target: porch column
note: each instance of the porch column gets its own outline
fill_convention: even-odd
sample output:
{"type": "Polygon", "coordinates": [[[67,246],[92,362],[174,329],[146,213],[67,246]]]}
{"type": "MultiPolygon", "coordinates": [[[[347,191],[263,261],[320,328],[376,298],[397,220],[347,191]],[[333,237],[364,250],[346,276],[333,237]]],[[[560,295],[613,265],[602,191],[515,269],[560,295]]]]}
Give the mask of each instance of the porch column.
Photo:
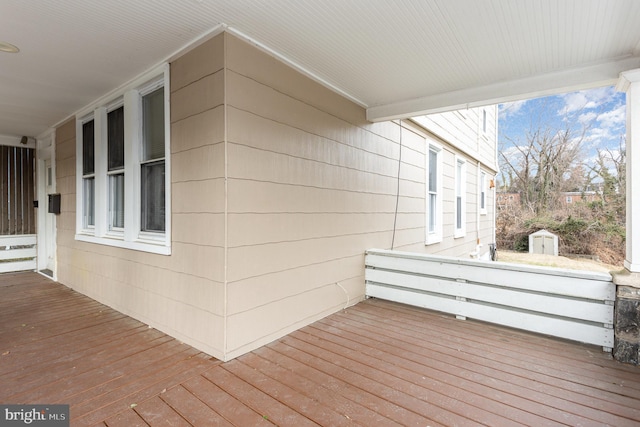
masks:
{"type": "Polygon", "coordinates": [[[638,365],[640,357],[640,337],[639,333],[640,317],[640,192],[637,198],[633,196],[640,191],[640,68],[621,73],[616,89],[626,93],[626,252],[624,264],[626,270],[613,274],[614,282],[617,286],[614,326],[615,330],[614,357],[622,362],[638,365]]]}

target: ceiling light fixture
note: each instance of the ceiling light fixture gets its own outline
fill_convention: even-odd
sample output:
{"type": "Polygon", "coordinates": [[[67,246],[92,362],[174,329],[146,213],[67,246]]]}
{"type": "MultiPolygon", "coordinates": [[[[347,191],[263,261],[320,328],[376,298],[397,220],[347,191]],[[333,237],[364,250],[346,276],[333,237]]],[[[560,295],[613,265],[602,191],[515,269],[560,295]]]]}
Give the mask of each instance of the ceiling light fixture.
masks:
{"type": "Polygon", "coordinates": [[[0,41],[0,52],[13,53],[17,53],[21,50],[19,48],[9,43],[4,42],[0,41]]]}

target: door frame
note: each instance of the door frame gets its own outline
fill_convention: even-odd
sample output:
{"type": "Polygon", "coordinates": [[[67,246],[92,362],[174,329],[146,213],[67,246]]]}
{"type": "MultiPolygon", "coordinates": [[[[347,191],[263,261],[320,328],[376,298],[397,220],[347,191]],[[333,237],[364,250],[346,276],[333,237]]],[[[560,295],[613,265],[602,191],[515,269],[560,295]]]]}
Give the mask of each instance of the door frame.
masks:
{"type": "Polygon", "coordinates": [[[48,268],[52,271],[52,278],[57,281],[57,248],[56,241],[57,227],[55,214],[48,214],[47,177],[46,162],[50,160],[52,179],[50,192],[56,192],[56,170],[55,147],[55,130],[49,130],[37,138],[36,154],[37,196],[38,203],[37,216],[37,238],[38,242],[37,267],[37,271],[40,272],[48,268]],[[48,252],[48,242],[50,238],[53,262],[53,266],[48,266],[48,259],[50,254],[48,252]],[[48,234],[47,230],[47,214],[52,216],[53,224],[52,228],[48,234]]]}

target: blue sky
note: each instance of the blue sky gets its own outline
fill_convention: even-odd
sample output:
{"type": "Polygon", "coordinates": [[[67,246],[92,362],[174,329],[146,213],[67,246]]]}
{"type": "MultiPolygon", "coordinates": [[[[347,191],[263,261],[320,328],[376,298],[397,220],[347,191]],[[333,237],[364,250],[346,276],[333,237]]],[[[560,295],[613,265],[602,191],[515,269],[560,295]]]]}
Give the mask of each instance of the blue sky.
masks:
{"type": "Polygon", "coordinates": [[[620,138],[625,136],[625,93],[616,92],[613,86],[600,88],[503,104],[499,105],[499,148],[506,153],[516,152],[509,139],[520,145],[526,142],[526,134],[532,129],[551,127],[553,129],[563,130],[569,124],[576,130],[586,127],[586,135],[582,143],[585,164],[593,164],[598,149],[608,148],[616,155],[620,144],[620,138]]]}

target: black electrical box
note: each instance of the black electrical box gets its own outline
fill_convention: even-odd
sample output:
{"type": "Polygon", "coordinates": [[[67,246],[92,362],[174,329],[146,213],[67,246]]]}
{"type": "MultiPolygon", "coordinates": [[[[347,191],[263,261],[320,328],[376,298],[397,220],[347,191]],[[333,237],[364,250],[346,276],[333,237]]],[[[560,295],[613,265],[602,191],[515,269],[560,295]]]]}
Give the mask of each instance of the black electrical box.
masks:
{"type": "Polygon", "coordinates": [[[60,214],[61,210],[61,195],[59,194],[49,194],[48,197],[48,212],[50,213],[57,214],[55,215],[60,214]]]}

